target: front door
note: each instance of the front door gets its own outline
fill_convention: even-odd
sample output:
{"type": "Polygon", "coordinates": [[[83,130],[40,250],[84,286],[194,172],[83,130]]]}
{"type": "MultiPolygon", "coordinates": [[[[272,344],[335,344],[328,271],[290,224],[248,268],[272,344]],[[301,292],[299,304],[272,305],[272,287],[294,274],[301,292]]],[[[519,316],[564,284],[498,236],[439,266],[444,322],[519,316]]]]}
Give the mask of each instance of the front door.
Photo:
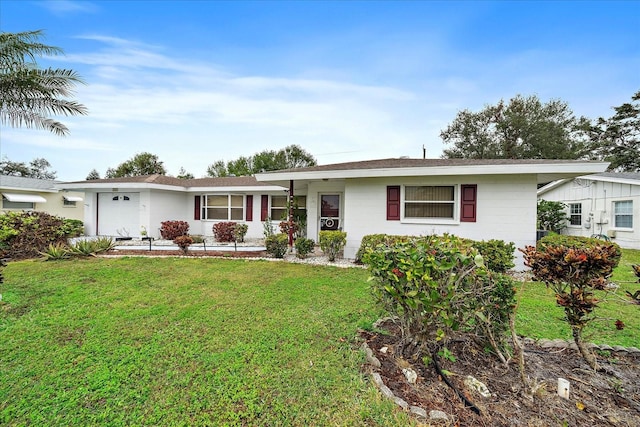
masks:
{"type": "Polygon", "coordinates": [[[336,230],[341,229],[340,194],[322,194],[320,197],[320,231],[329,230],[336,230]]]}

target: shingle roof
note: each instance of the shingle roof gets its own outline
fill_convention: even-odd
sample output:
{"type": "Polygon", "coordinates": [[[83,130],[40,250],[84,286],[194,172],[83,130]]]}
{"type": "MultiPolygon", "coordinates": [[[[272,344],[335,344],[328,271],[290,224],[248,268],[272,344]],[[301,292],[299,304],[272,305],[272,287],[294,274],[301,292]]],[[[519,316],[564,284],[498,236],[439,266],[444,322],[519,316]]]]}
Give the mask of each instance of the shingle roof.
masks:
{"type": "Polygon", "coordinates": [[[269,186],[270,184],[259,182],[252,176],[230,177],[212,177],[189,179],[183,179],[157,174],[148,175],[129,177],[110,178],[82,181],[69,182],[68,184],[83,184],[104,183],[142,183],[164,185],[182,187],[212,187],[257,186],[269,186]]]}
{"type": "Polygon", "coordinates": [[[624,179],[635,180],[640,181],[640,173],[626,172],[606,172],[602,173],[594,174],[596,176],[607,178],[619,178],[624,179]]]}
{"type": "Polygon", "coordinates": [[[39,179],[6,175],[0,175],[0,188],[18,188],[28,190],[33,190],[50,191],[55,190],[54,185],[61,181],[39,179]]]}
{"type": "Polygon", "coordinates": [[[587,162],[583,160],[559,160],[537,159],[426,159],[404,158],[389,158],[384,159],[350,162],[324,165],[293,169],[289,169],[269,172],[266,173],[291,172],[303,172],[326,171],[377,169],[386,169],[420,167],[465,166],[489,165],[551,164],[570,163],[574,162],[579,163],[587,162]]]}

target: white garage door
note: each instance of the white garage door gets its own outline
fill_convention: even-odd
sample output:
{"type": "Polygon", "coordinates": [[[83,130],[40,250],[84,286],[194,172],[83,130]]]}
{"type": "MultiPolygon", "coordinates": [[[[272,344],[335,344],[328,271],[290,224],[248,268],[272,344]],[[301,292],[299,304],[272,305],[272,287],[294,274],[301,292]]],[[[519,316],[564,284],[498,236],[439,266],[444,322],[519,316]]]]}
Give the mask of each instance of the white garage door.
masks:
{"type": "Polygon", "coordinates": [[[139,203],[140,197],[139,193],[100,193],[98,196],[98,235],[119,236],[138,236],[140,231],[140,222],[139,218],[140,214],[140,208],[139,203]]]}

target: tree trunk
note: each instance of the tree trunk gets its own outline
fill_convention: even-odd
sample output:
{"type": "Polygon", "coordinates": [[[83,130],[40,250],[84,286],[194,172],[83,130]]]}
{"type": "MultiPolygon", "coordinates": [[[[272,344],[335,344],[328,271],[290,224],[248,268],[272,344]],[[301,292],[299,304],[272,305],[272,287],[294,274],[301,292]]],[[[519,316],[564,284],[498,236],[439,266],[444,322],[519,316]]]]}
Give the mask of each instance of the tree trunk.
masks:
{"type": "Polygon", "coordinates": [[[599,368],[597,361],[594,354],[588,349],[583,341],[581,336],[582,328],[578,326],[572,326],[572,332],[574,339],[579,351],[585,360],[593,370],[597,371],[599,368]]]}

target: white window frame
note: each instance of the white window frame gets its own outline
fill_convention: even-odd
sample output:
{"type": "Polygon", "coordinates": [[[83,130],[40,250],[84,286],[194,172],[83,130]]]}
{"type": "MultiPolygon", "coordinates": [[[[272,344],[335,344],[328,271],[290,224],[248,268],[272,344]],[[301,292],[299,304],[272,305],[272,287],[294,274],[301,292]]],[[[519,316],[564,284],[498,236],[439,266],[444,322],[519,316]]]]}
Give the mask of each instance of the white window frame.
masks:
{"type": "Polygon", "coordinates": [[[634,220],[633,215],[633,200],[621,200],[617,201],[612,201],[613,206],[612,210],[613,214],[612,213],[613,221],[613,227],[617,230],[631,231],[634,227],[633,220],[634,220]],[[618,216],[630,217],[631,222],[631,226],[622,226],[618,225],[618,216]],[[623,203],[628,203],[630,206],[629,212],[619,212],[619,206],[623,203]]]}
{"type": "Polygon", "coordinates": [[[401,198],[400,202],[401,223],[439,224],[459,224],[459,199],[460,185],[456,184],[405,184],[401,186],[401,198]],[[453,200],[449,201],[406,201],[406,187],[450,187],[453,191],[453,200]],[[423,203],[452,204],[452,217],[435,217],[431,218],[407,217],[405,210],[406,203],[423,203]]]}
{"type": "Polygon", "coordinates": [[[222,221],[244,222],[246,219],[246,195],[242,194],[232,193],[218,194],[212,193],[214,194],[206,194],[201,196],[201,220],[212,221],[217,221],[224,222],[222,221]],[[209,218],[208,213],[208,209],[225,209],[226,207],[227,213],[226,218],[209,218]],[[226,195],[227,201],[226,205],[208,205],[207,202],[209,197],[225,197],[226,195]],[[242,209],[242,219],[232,218],[232,211],[235,209],[242,209]],[[242,197],[242,202],[241,206],[235,206],[231,204],[234,197],[242,197]]]}
{"type": "Polygon", "coordinates": [[[2,197],[2,209],[9,210],[35,210],[35,202],[12,202],[3,196],[2,197]]]}
{"type": "Polygon", "coordinates": [[[578,228],[582,226],[582,203],[569,203],[569,215],[568,226],[571,227],[576,227],[578,228]],[[575,216],[579,218],[579,223],[577,224],[573,224],[573,220],[575,216]],[[579,209],[578,211],[574,211],[574,207],[578,207],[579,209]]]}
{"type": "MultiPolygon", "coordinates": [[[[269,195],[269,209],[268,213],[272,221],[278,222],[284,220],[286,221],[286,218],[288,218],[288,212],[286,208],[289,196],[287,195],[269,195]],[[273,199],[274,197],[278,198],[284,198],[285,204],[283,207],[279,206],[274,206],[273,199]],[[273,209],[284,210],[285,216],[287,217],[283,220],[282,215],[276,218],[273,214],[273,209]]],[[[303,207],[298,207],[299,210],[307,210],[306,201],[307,195],[294,195],[294,199],[304,198],[305,202],[303,207]]]]}

